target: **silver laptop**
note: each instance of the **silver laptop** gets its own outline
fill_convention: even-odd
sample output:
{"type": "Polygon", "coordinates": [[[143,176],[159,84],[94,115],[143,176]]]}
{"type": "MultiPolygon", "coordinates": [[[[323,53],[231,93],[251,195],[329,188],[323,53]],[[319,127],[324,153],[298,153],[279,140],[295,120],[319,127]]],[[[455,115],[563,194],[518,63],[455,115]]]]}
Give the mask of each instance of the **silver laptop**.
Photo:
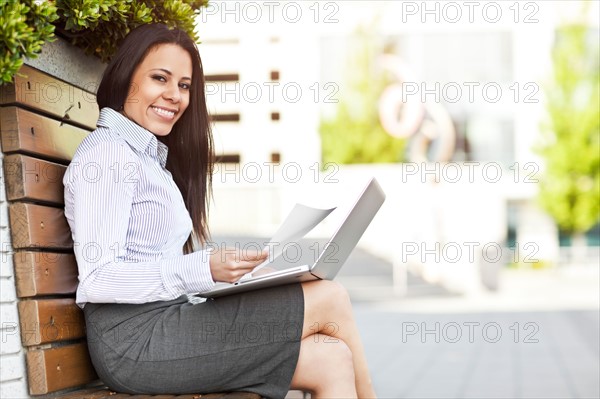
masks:
{"type": "Polygon", "coordinates": [[[217,283],[212,290],[196,294],[201,297],[212,298],[274,286],[323,279],[332,280],[337,274],[345,262],[385,200],[385,195],[375,178],[372,178],[359,196],[351,210],[332,237],[323,248],[314,264],[297,266],[241,280],[233,284],[225,283],[217,283]]]}

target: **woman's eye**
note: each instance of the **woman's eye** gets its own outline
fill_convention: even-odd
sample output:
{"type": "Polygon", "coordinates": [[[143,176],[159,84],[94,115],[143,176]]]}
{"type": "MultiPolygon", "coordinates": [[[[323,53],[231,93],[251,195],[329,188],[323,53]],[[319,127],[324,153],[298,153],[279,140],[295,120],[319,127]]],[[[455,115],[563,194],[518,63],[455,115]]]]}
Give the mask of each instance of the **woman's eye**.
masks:
{"type": "Polygon", "coordinates": [[[164,76],[160,75],[156,75],[152,76],[152,79],[162,82],[166,82],[166,78],[164,76]]]}
{"type": "Polygon", "coordinates": [[[189,90],[191,86],[190,84],[186,83],[182,83],[178,86],[181,86],[179,87],[185,90],[189,90]]]}

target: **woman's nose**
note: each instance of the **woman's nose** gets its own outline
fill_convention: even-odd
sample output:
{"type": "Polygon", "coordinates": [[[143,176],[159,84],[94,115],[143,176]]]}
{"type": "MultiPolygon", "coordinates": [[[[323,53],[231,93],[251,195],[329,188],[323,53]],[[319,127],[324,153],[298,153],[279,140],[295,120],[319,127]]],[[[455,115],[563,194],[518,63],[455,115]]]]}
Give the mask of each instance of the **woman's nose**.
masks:
{"type": "Polygon", "coordinates": [[[169,86],[165,91],[163,94],[164,97],[169,100],[176,103],[180,101],[181,99],[181,95],[178,84],[173,84],[175,85],[169,85],[169,86]]]}

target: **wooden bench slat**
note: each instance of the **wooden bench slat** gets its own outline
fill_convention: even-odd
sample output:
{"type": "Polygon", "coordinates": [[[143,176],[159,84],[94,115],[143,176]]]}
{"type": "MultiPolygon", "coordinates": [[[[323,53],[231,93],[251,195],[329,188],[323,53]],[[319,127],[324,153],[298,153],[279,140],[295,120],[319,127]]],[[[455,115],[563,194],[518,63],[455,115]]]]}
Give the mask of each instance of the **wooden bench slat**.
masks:
{"type": "Polygon", "coordinates": [[[27,352],[26,357],[30,394],[34,395],[49,393],[68,388],[76,387],[93,381],[98,378],[95,372],[90,359],[86,343],[79,343],[43,350],[31,350],[27,352]]]}
{"type": "Polygon", "coordinates": [[[83,312],[76,304],[74,299],[68,298],[63,299],[53,299],[20,301],[18,305],[22,343],[25,346],[37,345],[61,341],[81,338],[85,336],[85,324],[83,312]]]}
{"type": "Polygon", "coordinates": [[[56,397],[56,399],[110,399],[111,391],[104,388],[98,389],[97,387],[92,389],[85,389],[67,393],[56,397]]]}
{"type": "Polygon", "coordinates": [[[12,201],[19,200],[27,200],[42,201],[64,206],[64,188],[62,180],[66,170],[66,166],[55,163],[42,160],[19,154],[7,155],[4,160],[4,167],[7,199],[12,201]]]}
{"type": "Polygon", "coordinates": [[[151,398],[153,399],[173,399],[177,397],[174,395],[156,395],[151,398]]]}
{"type": "Polygon", "coordinates": [[[157,399],[174,399],[177,397],[174,395],[156,395],[152,396],[144,395],[132,395],[128,398],[133,399],[140,399],[140,398],[144,399],[148,398],[157,399]]]}
{"type": "Polygon", "coordinates": [[[78,284],[78,271],[74,254],[70,254],[43,252],[20,251],[13,254],[13,261],[15,268],[15,279],[17,291],[17,296],[21,298],[41,295],[60,294],[71,294],[75,292],[78,284]]]}
{"type": "Polygon", "coordinates": [[[99,113],[97,103],[94,95],[24,64],[14,78],[14,83],[0,86],[0,104],[22,104],[34,109],[48,113],[61,120],[74,122],[91,129],[95,128],[99,113]]]}
{"type": "Polygon", "coordinates": [[[67,124],[62,124],[58,121],[17,107],[0,108],[0,116],[2,120],[0,131],[3,151],[6,153],[21,152],[49,158],[67,161],[71,160],[79,144],[88,135],[90,131],[67,124]]]}
{"type": "Polygon", "coordinates": [[[9,205],[9,209],[12,244],[14,249],[37,248],[58,248],[67,249],[72,248],[73,244],[71,236],[71,232],[63,210],[55,208],[33,204],[19,203],[14,203],[9,205]]]}
{"type": "MultiPolygon", "coordinates": [[[[257,394],[246,392],[232,392],[230,393],[218,393],[201,395],[200,398],[203,399],[259,399],[262,397],[257,394]]],[[[178,399],[183,399],[183,396],[177,396],[178,399]]]]}
{"type": "Polygon", "coordinates": [[[242,392],[223,393],[201,394],[173,395],[131,395],[119,393],[105,389],[100,390],[85,390],[59,396],[60,399],[119,399],[123,398],[132,399],[261,399],[260,395],[252,393],[242,392]]]}

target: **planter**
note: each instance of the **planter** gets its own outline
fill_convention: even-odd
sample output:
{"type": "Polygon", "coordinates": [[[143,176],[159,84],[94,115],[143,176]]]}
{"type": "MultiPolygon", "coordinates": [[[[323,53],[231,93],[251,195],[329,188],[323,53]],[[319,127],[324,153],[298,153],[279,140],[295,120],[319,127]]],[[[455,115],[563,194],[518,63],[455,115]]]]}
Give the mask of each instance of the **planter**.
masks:
{"type": "Polygon", "coordinates": [[[25,59],[24,63],[58,78],[73,85],[95,94],[97,88],[105,68],[106,64],[102,63],[98,58],[86,55],[82,50],[73,46],[60,36],[55,41],[46,43],[37,58],[33,59],[25,59]]]}

